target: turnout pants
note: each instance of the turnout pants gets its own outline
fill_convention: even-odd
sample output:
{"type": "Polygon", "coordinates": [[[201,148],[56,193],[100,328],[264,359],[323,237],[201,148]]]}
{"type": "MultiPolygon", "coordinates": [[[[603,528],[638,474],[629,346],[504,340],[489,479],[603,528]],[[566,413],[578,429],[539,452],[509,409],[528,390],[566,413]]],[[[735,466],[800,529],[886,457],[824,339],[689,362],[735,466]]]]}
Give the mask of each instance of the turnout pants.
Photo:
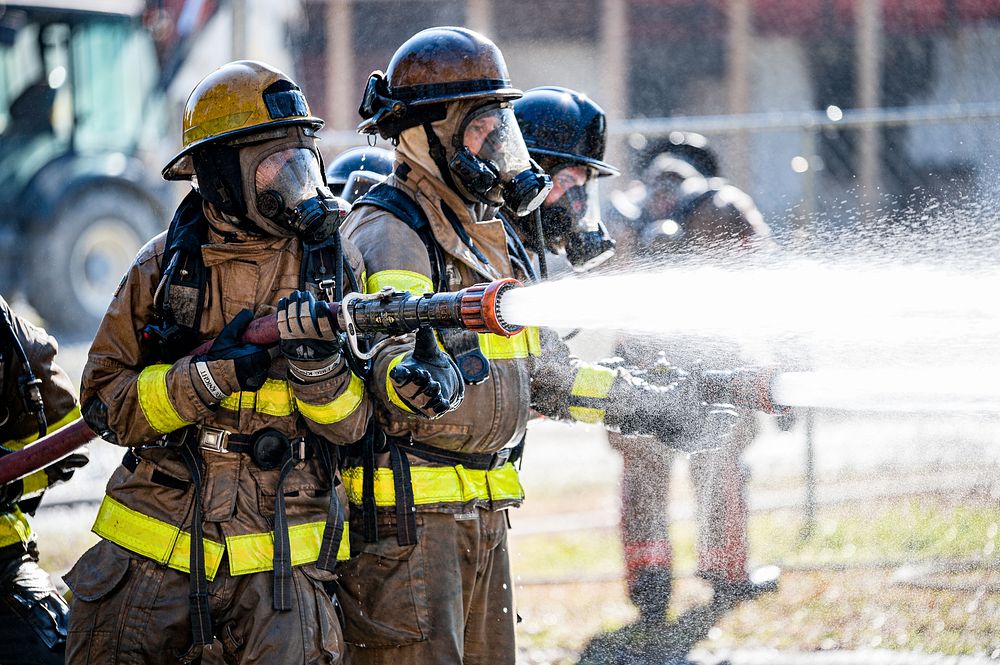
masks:
{"type": "Polygon", "coordinates": [[[358,519],[352,519],[352,559],[337,568],[340,575],[338,593],[345,618],[346,662],[351,665],[446,665],[513,664],[515,660],[515,620],[507,543],[507,529],[505,512],[477,509],[465,514],[422,512],[417,514],[417,544],[408,546],[398,546],[394,518],[384,513],[379,516],[379,540],[374,543],[363,543],[358,519]]]}
{"type": "MultiPolygon", "coordinates": [[[[94,664],[149,665],[201,662],[202,648],[192,648],[189,612],[190,583],[188,574],[162,565],[103,540],[84,554],[65,579],[74,593],[70,615],[66,662],[70,665],[94,664]]],[[[334,665],[342,662],[342,636],[334,601],[323,584],[334,577],[310,564],[293,567],[293,598],[291,611],[277,611],[272,608],[273,576],[271,570],[233,577],[228,574],[228,564],[224,561],[214,580],[208,586],[215,633],[222,646],[224,662],[231,665],[270,664],[334,665]]]]}
{"type": "Polygon", "coordinates": [[[57,665],[63,663],[66,638],[68,606],[53,586],[48,574],[38,564],[34,554],[26,553],[18,546],[21,551],[0,558],[0,662],[4,665],[57,665]]]}
{"type": "MultiPolygon", "coordinates": [[[[746,489],[749,476],[747,468],[740,462],[740,454],[752,438],[738,433],[721,448],[691,455],[690,470],[695,492],[697,532],[698,573],[706,578],[742,581],[746,580],[748,554],[746,489]]],[[[635,596],[634,584],[644,571],[652,569],[669,570],[672,565],[672,551],[669,534],[668,498],[671,467],[675,454],[651,437],[631,436],[609,433],[610,444],[623,455],[621,533],[624,549],[630,593],[635,596]]]]}

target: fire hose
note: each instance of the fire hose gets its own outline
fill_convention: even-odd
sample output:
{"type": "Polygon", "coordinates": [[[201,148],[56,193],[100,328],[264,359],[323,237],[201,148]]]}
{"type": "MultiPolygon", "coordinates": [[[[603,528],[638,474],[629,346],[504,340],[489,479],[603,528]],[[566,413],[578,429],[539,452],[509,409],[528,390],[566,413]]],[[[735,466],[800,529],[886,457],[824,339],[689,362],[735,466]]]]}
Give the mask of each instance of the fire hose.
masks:
{"type": "MultiPolygon", "coordinates": [[[[509,337],[519,333],[523,328],[505,321],[501,312],[500,302],[506,293],[522,285],[516,280],[508,278],[474,285],[456,292],[434,293],[415,295],[388,287],[374,294],[349,294],[339,302],[321,302],[318,311],[321,316],[328,316],[335,329],[345,334],[353,352],[361,358],[370,358],[391,339],[386,338],[364,351],[360,349],[358,337],[366,335],[381,335],[396,336],[413,332],[423,327],[440,329],[461,328],[478,333],[489,333],[509,337]]],[[[81,418],[19,450],[0,458],[0,485],[16,480],[53,463],[97,437],[85,421],[81,418]]],[[[279,342],[277,315],[273,314],[253,320],[241,337],[242,342],[268,346],[279,342]]],[[[192,356],[206,352],[212,345],[212,339],[193,350],[192,356]]]]}

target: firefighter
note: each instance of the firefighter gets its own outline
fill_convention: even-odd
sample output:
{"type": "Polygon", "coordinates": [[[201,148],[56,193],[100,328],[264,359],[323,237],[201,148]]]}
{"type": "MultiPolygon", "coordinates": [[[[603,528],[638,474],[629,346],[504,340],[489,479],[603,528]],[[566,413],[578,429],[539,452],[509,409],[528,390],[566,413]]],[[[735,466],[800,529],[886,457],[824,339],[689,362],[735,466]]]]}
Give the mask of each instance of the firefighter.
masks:
{"type": "Polygon", "coordinates": [[[339,663],[343,652],[341,629],[330,592],[336,560],[347,556],[343,503],[335,476],[337,453],[333,446],[361,439],[371,412],[359,375],[341,351],[341,339],[315,311],[316,299],[358,289],[363,269],[360,254],[337,234],[342,215],[326,185],[316,135],[323,121],[311,115],[304,95],[287,75],[257,61],[230,62],[204,78],[189,96],[183,113],[183,148],[162,171],[167,180],[191,180],[192,188],[177,210],[168,230],[142,248],[118,289],[93,342],[82,380],[83,415],[93,431],[127,451],[110,480],[93,529],[102,540],[83,555],[65,579],[74,593],[67,651],[68,663],[146,662],[151,663],[199,662],[205,647],[219,640],[227,663],[339,663]],[[239,341],[250,319],[277,311],[280,344],[270,349],[239,341]],[[192,356],[192,350],[213,337],[210,350],[192,356]]]}
{"type": "MultiPolygon", "coordinates": [[[[450,331],[436,339],[421,332],[413,338],[391,340],[375,352],[370,380],[379,434],[358,457],[345,463],[344,480],[351,503],[351,561],[344,566],[340,585],[349,663],[514,663],[514,609],[504,510],[520,504],[524,496],[514,464],[529,414],[530,397],[543,382],[562,398],[552,410],[588,422],[602,422],[631,431],[658,431],[665,437],[688,427],[710,440],[728,424],[726,413],[710,417],[684,381],[650,389],[638,400],[631,377],[604,367],[571,368],[544,357],[539,331],[530,330],[511,338],[450,331]],[[410,366],[416,353],[438,357],[434,372],[410,366]],[[444,416],[439,404],[424,402],[427,395],[450,404],[465,396],[460,406],[444,416]]],[[[462,28],[442,27],[421,31],[398,48],[386,71],[370,76],[361,107],[361,132],[376,133],[396,143],[396,166],[389,178],[355,203],[344,230],[365,257],[368,293],[388,285],[412,291],[454,291],[481,281],[513,276],[508,236],[495,214],[502,205],[518,216],[528,216],[547,197],[551,183],[531,161],[509,103],[522,95],[512,87],[500,49],[482,35],[462,28]]]]}
{"type": "MultiPolygon", "coordinates": [[[[624,264],[693,258],[699,261],[723,259],[729,264],[774,249],[767,225],[749,195],[718,178],[706,179],[690,164],[666,152],[655,158],[644,174],[643,199],[637,202],[636,211],[618,204],[619,215],[612,228],[620,250],[616,260],[624,264]]],[[[697,575],[712,584],[715,603],[729,604],[777,589],[779,569],[770,565],[754,570],[748,569],[747,498],[748,469],[740,460],[741,452],[757,434],[756,414],[744,411],[734,433],[720,448],[690,456],[690,471],[695,490],[697,533],[697,575]]],[[[672,586],[672,554],[667,507],[672,455],[656,452],[643,437],[609,434],[610,443],[623,454],[622,508],[621,529],[629,594],[644,623],[662,622],[669,603],[672,586]]],[[[724,342],[687,339],[656,340],[622,337],[615,350],[625,363],[647,369],[646,378],[655,382],[658,374],[670,378],[673,370],[659,351],[668,348],[671,362],[712,370],[729,368],[740,365],[740,350],[724,342]]],[[[788,427],[788,416],[781,416],[779,426],[788,427]]]]}
{"type": "MultiPolygon", "coordinates": [[[[70,479],[75,470],[88,462],[87,450],[81,449],[39,471],[0,487],[0,651],[4,665],[44,665],[64,662],[68,606],[53,586],[48,574],[38,565],[38,550],[35,536],[27,519],[37,509],[47,488],[70,479]]],[[[16,315],[0,296],[0,443],[0,454],[13,452],[79,418],[80,412],[70,378],[54,361],[57,350],[57,342],[44,331],[16,315]]]]}
{"type": "Polygon", "coordinates": [[[383,181],[391,173],[394,157],[391,151],[375,147],[355,147],[342,152],[332,160],[327,170],[327,182],[335,196],[341,197],[351,204],[376,184],[383,181]]]}

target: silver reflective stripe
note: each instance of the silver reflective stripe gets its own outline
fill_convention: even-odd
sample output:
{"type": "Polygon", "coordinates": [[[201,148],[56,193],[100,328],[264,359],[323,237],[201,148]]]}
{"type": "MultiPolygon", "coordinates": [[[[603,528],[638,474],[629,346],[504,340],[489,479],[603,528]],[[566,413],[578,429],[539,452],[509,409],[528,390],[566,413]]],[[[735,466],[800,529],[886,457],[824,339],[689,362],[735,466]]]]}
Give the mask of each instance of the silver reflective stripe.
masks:
{"type": "Polygon", "coordinates": [[[324,376],[334,371],[341,363],[342,357],[338,355],[331,363],[324,367],[311,370],[306,370],[295,365],[293,361],[289,361],[289,368],[294,376],[300,379],[306,379],[324,376]]]}
{"type": "Polygon", "coordinates": [[[227,397],[226,393],[222,391],[212,375],[206,361],[199,361],[195,363],[196,371],[203,382],[206,388],[214,398],[221,401],[227,397]]]}

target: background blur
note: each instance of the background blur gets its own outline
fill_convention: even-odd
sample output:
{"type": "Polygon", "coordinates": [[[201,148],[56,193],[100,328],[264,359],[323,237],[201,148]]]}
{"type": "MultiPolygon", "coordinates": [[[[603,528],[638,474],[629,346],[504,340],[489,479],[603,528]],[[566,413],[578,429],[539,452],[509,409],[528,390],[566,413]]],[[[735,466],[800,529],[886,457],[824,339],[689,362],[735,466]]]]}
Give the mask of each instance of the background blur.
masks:
{"type": "MultiPolygon", "coordinates": [[[[412,33],[437,24],[465,25],[491,37],[505,53],[515,87],[562,85],[586,92],[605,108],[610,120],[609,161],[623,166],[624,176],[601,185],[622,189],[640,171],[643,153],[678,129],[704,133],[720,155],[722,174],[750,193],[788,251],[903,224],[909,234],[946,240],[997,223],[1000,160],[1000,0],[285,0],[75,0],[66,2],[0,3],[0,201],[0,290],[63,336],[62,361],[78,379],[91,332],[137,248],[165,225],[184,188],[164,185],[158,171],[179,147],[181,106],[196,82],[218,65],[236,58],[262,59],[292,74],[321,118],[327,157],[364,141],[353,132],[364,82],[412,33]],[[956,218],[928,214],[942,207],[976,211],[956,218]]],[[[751,541],[755,560],[785,565],[782,591],[721,617],[685,613],[707,599],[707,588],[693,578],[691,499],[683,458],[674,468],[678,619],[688,618],[685,631],[656,639],[628,631],[635,614],[625,597],[616,527],[620,461],[597,429],[533,423],[523,471],[529,502],[511,518],[523,663],[664,662],[680,653],[698,662],[983,662],[1000,659],[1000,559],[996,550],[1000,517],[1000,424],[993,415],[891,415],[816,411],[785,434],[764,422],[764,435],[746,454],[753,471],[751,541]]],[[[96,442],[92,465],[49,495],[36,521],[48,570],[61,575],[95,538],[87,529],[120,451],[96,442]]],[[[583,356],[598,359],[611,348],[608,337],[586,332],[573,342],[583,356]]]]}

